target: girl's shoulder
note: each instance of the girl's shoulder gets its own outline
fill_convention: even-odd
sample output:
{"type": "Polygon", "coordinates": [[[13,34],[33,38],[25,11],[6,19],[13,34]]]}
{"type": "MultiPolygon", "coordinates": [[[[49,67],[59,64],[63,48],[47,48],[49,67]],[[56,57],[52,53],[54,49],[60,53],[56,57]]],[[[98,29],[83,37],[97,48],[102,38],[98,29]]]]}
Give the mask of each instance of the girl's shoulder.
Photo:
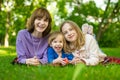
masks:
{"type": "Polygon", "coordinates": [[[24,29],[22,31],[21,29],[18,33],[20,34],[29,33],[28,30],[24,29]]]}
{"type": "Polygon", "coordinates": [[[54,51],[54,49],[52,47],[48,46],[47,50],[48,48],[48,51],[54,51]]]}
{"type": "Polygon", "coordinates": [[[47,53],[50,54],[55,54],[56,53],[53,48],[49,46],[47,49],[47,53]]]}
{"type": "Polygon", "coordinates": [[[29,38],[30,37],[30,33],[25,29],[22,29],[24,30],[20,30],[18,33],[18,36],[22,38],[24,37],[25,38],[29,38]]]}
{"type": "Polygon", "coordinates": [[[54,49],[52,47],[48,46],[48,49],[54,49]]]}

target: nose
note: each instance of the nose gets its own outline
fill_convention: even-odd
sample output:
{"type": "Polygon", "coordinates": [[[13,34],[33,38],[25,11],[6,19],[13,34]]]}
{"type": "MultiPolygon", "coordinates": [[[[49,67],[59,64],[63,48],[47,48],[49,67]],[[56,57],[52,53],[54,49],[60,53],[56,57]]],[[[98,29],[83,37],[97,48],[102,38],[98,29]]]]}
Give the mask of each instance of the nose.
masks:
{"type": "Polygon", "coordinates": [[[59,45],[61,43],[58,42],[55,44],[59,45]]]}
{"type": "Polygon", "coordinates": [[[71,34],[70,30],[68,33],[68,36],[72,35],[71,34]]]}
{"type": "Polygon", "coordinates": [[[39,21],[42,23],[44,23],[44,20],[42,19],[39,21]]]}
{"type": "Polygon", "coordinates": [[[61,43],[59,42],[56,43],[57,46],[61,46],[61,43]]]}

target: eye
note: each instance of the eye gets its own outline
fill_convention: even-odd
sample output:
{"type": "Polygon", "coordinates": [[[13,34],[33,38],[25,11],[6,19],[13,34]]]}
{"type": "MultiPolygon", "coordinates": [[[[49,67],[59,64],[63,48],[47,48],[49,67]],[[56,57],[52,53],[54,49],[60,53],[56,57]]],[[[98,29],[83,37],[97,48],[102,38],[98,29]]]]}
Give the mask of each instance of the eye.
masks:
{"type": "Polygon", "coordinates": [[[57,41],[52,41],[55,43],[57,43],[57,41]]]}
{"type": "Polygon", "coordinates": [[[64,32],[63,33],[63,34],[67,34],[67,31],[66,31],[64,32]]]}
{"type": "Polygon", "coordinates": [[[63,41],[60,41],[61,44],[63,41]]]}
{"type": "Polygon", "coordinates": [[[72,31],[74,29],[70,28],[69,31],[72,31]]]}
{"type": "Polygon", "coordinates": [[[43,20],[46,22],[50,21],[46,18],[46,19],[43,20]]]}

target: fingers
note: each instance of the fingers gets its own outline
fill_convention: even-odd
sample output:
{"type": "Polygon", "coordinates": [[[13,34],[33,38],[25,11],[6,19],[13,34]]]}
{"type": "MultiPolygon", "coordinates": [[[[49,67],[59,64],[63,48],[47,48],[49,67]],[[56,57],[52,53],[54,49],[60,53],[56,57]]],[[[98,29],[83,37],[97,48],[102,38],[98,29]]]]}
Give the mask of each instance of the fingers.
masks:
{"type": "Polygon", "coordinates": [[[29,65],[33,65],[36,66],[40,64],[39,62],[30,62],[29,65]]]}
{"type": "Polygon", "coordinates": [[[68,63],[74,64],[76,64],[81,60],[78,58],[73,58],[73,60],[68,63]]]}
{"type": "Polygon", "coordinates": [[[63,66],[67,65],[63,60],[61,63],[62,67],[63,66]]]}
{"type": "Polygon", "coordinates": [[[29,58],[31,59],[26,59],[26,64],[31,65],[35,65],[35,66],[40,64],[39,60],[36,58],[29,58]]]}

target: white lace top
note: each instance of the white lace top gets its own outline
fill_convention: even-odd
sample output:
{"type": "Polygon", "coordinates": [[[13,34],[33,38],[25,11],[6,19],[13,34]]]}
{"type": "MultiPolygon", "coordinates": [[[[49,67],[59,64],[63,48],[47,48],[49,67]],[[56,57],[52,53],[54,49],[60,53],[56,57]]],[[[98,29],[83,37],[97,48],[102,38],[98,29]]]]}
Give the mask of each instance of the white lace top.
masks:
{"type": "Polygon", "coordinates": [[[75,50],[77,51],[73,52],[73,54],[75,57],[79,57],[81,59],[85,61],[86,65],[96,65],[100,62],[103,61],[106,56],[107,55],[103,53],[100,49],[94,37],[88,34],[86,34],[85,37],[85,45],[79,50],[75,50]]]}

